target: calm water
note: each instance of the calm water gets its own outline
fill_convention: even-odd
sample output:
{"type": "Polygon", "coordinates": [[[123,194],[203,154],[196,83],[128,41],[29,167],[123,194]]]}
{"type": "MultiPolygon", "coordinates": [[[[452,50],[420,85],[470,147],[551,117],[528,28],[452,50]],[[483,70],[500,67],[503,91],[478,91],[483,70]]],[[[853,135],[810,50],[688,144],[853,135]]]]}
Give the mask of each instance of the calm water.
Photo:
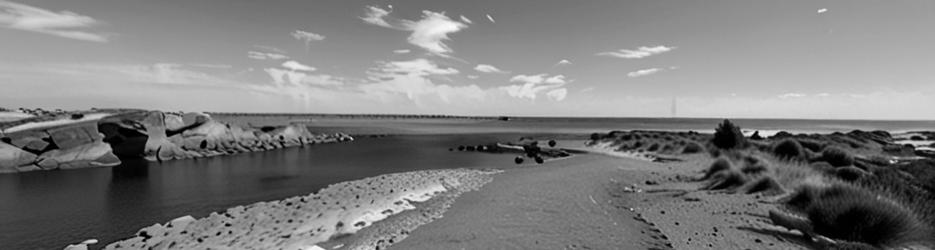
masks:
{"type": "MultiPolygon", "coordinates": [[[[329,184],[387,173],[426,169],[460,167],[487,167],[493,162],[512,162],[512,156],[462,152],[449,152],[447,148],[461,144],[477,144],[497,141],[516,140],[516,136],[494,135],[471,136],[461,135],[439,136],[410,135],[378,138],[362,138],[352,143],[319,145],[204,159],[172,161],[163,163],[129,162],[117,167],[0,175],[0,249],[60,249],[68,244],[92,238],[110,242],[131,236],[140,228],[170,220],[188,214],[199,217],[234,206],[307,194],[319,190],[329,184]]],[[[103,243],[91,247],[104,247],[103,243]]]]}
{"type": "MultiPolygon", "coordinates": [[[[387,173],[425,169],[463,167],[487,167],[493,163],[512,162],[512,156],[475,153],[449,152],[448,147],[517,140],[519,133],[587,133],[640,129],[712,131],[720,119],[590,118],[519,118],[509,121],[464,121],[416,122],[381,120],[379,125],[363,125],[359,122],[318,121],[314,131],[335,131],[413,134],[451,134],[447,135],[404,135],[380,138],[360,138],[353,143],[319,145],[204,159],[172,161],[163,163],[129,162],[117,167],[0,175],[0,249],[60,249],[66,245],[90,238],[100,239],[103,244],[91,245],[99,248],[110,242],[133,235],[138,229],[185,215],[199,217],[234,206],[307,194],[334,183],[387,173]]],[[[816,132],[826,133],[840,131],[881,129],[891,131],[935,130],[935,121],[839,121],[739,119],[734,121],[745,129],[769,131],[816,132]]]]}

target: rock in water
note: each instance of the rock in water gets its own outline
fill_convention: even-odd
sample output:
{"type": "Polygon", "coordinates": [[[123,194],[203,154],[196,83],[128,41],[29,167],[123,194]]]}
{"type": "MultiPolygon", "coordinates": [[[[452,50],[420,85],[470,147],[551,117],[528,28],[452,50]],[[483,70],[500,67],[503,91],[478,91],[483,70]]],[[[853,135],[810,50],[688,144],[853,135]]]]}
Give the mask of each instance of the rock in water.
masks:
{"type": "Polygon", "coordinates": [[[37,156],[31,153],[25,151],[12,145],[5,143],[0,142],[0,173],[6,173],[19,172],[18,167],[28,165],[35,161],[37,156]]]}

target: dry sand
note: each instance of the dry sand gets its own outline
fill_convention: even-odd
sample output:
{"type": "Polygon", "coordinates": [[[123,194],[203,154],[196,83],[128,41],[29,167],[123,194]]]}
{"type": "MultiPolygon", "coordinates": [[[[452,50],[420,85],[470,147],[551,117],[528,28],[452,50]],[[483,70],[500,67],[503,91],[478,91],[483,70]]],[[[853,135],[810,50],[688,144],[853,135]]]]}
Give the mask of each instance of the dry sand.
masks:
{"type": "MultiPolygon", "coordinates": [[[[416,229],[404,240],[391,246],[392,249],[684,249],[798,249],[803,245],[791,242],[802,238],[798,235],[769,225],[763,217],[774,205],[758,202],[764,198],[753,195],[727,194],[696,191],[701,183],[692,181],[711,160],[705,155],[682,156],[686,161],[670,163],[655,163],[637,159],[615,157],[601,154],[585,154],[563,160],[551,161],[541,165],[526,165],[508,168],[479,190],[461,195],[441,218],[416,229]]],[[[559,145],[583,145],[582,141],[564,142],[559,145]]]]}

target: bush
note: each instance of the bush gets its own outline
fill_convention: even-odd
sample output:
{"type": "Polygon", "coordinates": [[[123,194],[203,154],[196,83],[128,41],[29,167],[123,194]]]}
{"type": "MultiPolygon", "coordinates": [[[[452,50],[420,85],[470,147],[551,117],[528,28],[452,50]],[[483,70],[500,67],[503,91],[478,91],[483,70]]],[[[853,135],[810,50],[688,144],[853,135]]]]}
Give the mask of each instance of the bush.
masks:
{"type": "Polygon", "coordinates": [[[713,142],[715,146],[721,149],[728,149],[741,148],[745,146],[745,139],[739,127],[731,123],[729,120],[725,119],[716,129],[714,135],[713,142]]]}
{"type": "Polygon", "coordinates": [[[840,167],[849,166],[854,164],[854,158],[851,154],[844,150],[836,147],[826,147],[821,154],[821,159],[827,162],[835,167],[840,167]]]}
{"type": "Polygon", "coordinates": [[[732,169],[732,164],[728,159],[724,158],[719,158],[713,162],[706,171],[704,177],[701,179],[707,179],[709,178],[716,173],[726,170],[728,170],[732,169]]]}
{"type": "Polygon", "coordinates": [[[593,133],[590,135],[590,139],[594,141],[600,140],[601,139],[601,135],[598,133],[593,133]]]}
{"type": "Polygon", "coordinates": [[[774,155],[781,159],[788,160],[800,160],[805,157],[805,153],[802,147],[798,141],[790,139],[784,139],[774,145],[772,151],[774,155]]]}
{"type": "Polygon", "coordinates": [[[699,153],[705,150],[704,146],[697,142],[689,142],[684,148],[682,152],[684,154],[690,154],[699,153]]]}
{"type": "Polygon", "coordinates": [[[647,151],[652,151],[650,152],[657,151],[660,147],[658,143],[655,143],[651,145],[647,148],[647,151]]]}

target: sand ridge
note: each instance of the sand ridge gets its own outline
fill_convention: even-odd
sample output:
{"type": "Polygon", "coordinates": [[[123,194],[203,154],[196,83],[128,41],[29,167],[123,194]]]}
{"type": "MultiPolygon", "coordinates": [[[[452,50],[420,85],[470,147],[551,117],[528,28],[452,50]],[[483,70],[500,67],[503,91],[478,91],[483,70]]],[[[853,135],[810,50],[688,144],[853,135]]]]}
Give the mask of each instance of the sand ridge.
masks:
{"type": "Polygon", "coordinates": [[[352,234],[378,221],[407,210],[415,209],[414,203],[427,201],[443,193],[450,197],[475,189],[490,181],[495,171],[460,169],[418,171],[384,175],[331,185],[314,194],[269,202],[261,202],[245,206],[238,206],[221,213],[213,213],[207,217],[196,220],[190,217],[177,219],[163,225],[157,224],[140,230],[135,237],[108,245],[106,249],[317,249],[316,244],[344,235],[352,234]]]}

